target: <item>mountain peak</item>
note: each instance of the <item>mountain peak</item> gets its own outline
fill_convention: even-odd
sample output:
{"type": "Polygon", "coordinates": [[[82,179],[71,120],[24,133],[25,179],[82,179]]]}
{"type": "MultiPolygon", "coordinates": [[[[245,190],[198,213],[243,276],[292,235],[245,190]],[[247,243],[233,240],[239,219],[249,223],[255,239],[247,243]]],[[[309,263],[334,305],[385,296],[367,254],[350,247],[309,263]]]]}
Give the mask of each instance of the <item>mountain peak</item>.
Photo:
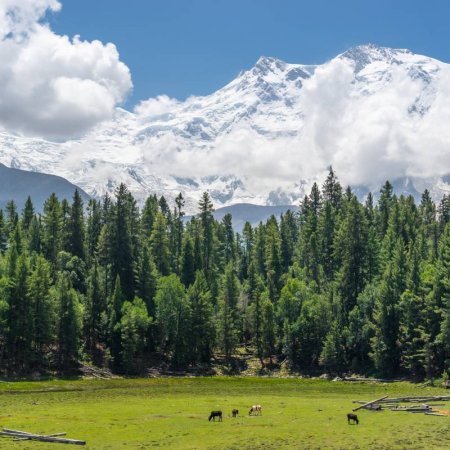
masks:
{"type": "Polygon", "coordinates": [[[337,57],[342,58],[346,58],[354,61],[356,65],[356,71],[359,71],[369,64],[375,61],[385,61],[389,63],[396,62],[401,54],[412,54],[408,49],[398,49],[378,46],[374,44],[368,43],[351,48],[337,57]]]}
{"type": "Polygon", "coordinates": [[[273,57],[261,56],[256,63],[252,70],[252,71],[264,74],[278,70],[283,70],[287,64],[285,62],[279,59],[273,57]]]}

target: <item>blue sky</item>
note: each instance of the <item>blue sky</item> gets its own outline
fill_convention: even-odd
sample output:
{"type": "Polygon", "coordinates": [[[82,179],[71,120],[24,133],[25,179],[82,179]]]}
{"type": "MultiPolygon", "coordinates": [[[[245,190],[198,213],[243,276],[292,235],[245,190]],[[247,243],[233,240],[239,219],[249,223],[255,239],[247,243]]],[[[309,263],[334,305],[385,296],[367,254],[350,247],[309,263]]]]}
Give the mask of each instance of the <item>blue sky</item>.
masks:
{"type": "Polygon", "coordinates": [[[343,1],[248,0],[61,0],[63,5],[61,12],[50,15],[51,28],[57,33],[71,35],[80,34],[82,39],[108,41],[116,44],[121,57],[131,70],[134,87],[126,106],[131,107],[140,100],[162,94],[182,99],[190,95],[201,95],[211,93],[232,79],[243,69],[251,67],[261,55],[274,56],[289,62],[310,64],[323,62],[352,46],[369,42],[379,45],[404,48],[450,62],[450,2],[434,0],[421,1],[413,0],[343,1]]]}

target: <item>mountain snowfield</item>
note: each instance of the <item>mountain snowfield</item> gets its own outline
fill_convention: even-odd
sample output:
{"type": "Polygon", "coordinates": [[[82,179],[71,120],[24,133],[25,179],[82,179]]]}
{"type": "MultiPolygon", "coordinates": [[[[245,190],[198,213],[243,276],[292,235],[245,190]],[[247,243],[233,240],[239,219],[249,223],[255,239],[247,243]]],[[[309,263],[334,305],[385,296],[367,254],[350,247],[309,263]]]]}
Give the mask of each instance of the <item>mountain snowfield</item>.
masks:
{"type": "Polygon", "coordinates": [[[117,107],[113,119],[102,123],[81,138],[64,142],[54,142],[0,132],[0,162],[10,167],[59,175],[78,185],[89,194],[98,197],[113,191],[123,181],[140,202],[152,192],[172,200],[181,191],[185,197],[187,213],[196,212],[198,199],[208,190],[216,207],[240,203],[263,205],[297,204],[314,181],[321,181],[331,164],[343,183],[357,187],[359,192],[378,189],[386,179],[395,180],[398,190],[418,194],[428,187],[436,199],[450,190],[450,115],[450,65],[409,51],[365,45],[353,48],[322,65],[289,64],[274,58],[261,57],[253,68],[242,72],[229,84],[210,95],[179,101],[163,96],[143,101],[131,112],[117,107]]]}

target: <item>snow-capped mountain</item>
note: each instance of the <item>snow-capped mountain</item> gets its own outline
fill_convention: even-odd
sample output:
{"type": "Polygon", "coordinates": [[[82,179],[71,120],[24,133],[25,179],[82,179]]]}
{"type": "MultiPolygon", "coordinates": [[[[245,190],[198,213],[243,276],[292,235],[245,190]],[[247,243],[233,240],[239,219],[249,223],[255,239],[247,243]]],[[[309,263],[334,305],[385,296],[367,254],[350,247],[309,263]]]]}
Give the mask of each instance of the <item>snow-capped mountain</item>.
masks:
{"type": "Polygon", "coordinates": [[[102,123],[80,139],[58,143],[0,132],[0,162],[10,167],[59,175],[78,185],[93,197],[113,192],[118,183],[125,182],[139,201],[152,192],[172,199],[181,191],[186,198],[188,212],[194,212],[202,192],[209,191],[217,207],[240,203],[267,205],[283,205],[297,203],[313,181],[322,179],[330,164],[344,183],[376,190],[386,179],[396,180],[409,192],[421,192],[426,186],[437,197],[450,190],[449,180],[445,176],[450,170],[450,65],[409,51],[365,45],[353,48],[322,65],[289,64],[278,59],[263,57],[250,69],[242,72],[226,86],[210,95],[179,101],[163,96],[142,102],[133,112],[118,108],[111,120],[102,123]]]}

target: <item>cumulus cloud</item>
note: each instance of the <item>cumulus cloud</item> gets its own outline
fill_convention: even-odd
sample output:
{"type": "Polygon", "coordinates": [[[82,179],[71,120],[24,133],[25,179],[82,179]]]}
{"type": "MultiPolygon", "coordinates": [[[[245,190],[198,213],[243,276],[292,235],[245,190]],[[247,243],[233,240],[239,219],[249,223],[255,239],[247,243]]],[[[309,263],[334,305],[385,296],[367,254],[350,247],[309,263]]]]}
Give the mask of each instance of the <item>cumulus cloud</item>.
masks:
{"type": "Polygon", "coordinates": [[[158,116],[174,112],[177,107],[182,104],[176,99],[171,98],[166,95],[161,95],[154,98],[147,99],[141,102],[134,108],[135,112],[145,120],[158,116]]]}
{"type": "Polygon", "coordinates": [[[115,106],[123,100],[132,87],[130,72],[126,65],[121,62],[116,47],[112,44],[104,44],[99,41],[87,42],[76,36],[72,38],[55,34],[43,20],[48,11],[57,12],[61,7],[60,1],[52,0],[0,0],[0,96],[0,126],[5,129],[23,134],[63,140],[82,135],[97,123],[111,117],[115,106]]]}

